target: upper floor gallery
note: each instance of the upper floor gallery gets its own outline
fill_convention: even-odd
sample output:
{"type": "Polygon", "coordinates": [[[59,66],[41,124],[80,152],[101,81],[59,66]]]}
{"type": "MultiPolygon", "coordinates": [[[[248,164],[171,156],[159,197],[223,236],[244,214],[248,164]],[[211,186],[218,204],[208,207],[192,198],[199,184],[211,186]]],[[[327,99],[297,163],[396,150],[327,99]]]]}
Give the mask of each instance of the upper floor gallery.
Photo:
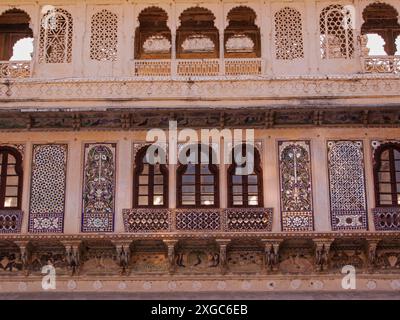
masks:
{"type": "Polygon", "coordinates": [[[74,78],[133,77],[142,79],[192,77],[217,78],[221,76],[234,79],[238,77],[263,78],[277,76],[301,76],[376,73],[398,74],[400,70],[400,29],[399,16],[400,2],[393,0],[383,2],[363,1],[300,1],[204,1],[200,2],[160,1],[156,4],[144,1],[137,3],[126,1],[57,1],[53,4],[33,1],[14,1],[0,5],[0,78],[74,78]]]}

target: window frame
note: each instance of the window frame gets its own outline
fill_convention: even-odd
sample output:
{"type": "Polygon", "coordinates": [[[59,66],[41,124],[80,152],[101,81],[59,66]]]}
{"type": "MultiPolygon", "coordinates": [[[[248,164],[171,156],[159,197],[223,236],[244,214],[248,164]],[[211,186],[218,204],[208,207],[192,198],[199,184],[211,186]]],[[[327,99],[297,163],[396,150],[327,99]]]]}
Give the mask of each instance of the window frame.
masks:
{"type": "Polygon", "coordinates": [[[374,178],[375,203],[376,207],[400,207],[397,201],[397,197],[400,193],[400,192],[397,192],[397,184],[400,183],[400,179],[398,182],[396,179],[396,172],[394,154],[394,150],[400,152],[400,144],[391,142],[380,145],[375,151],[374,156],[374,164],[373,168],[374,178]],[[387,149],[389,152],[389,169],[390,177],[391,181],[388,183],[391,187],[391,190],[392,204],[381,204],[380,195],[383,194],[389,194],[380,192],[379,187],[380,183],[379,174],[381,169],[382,163],[382,155],[387,149]]]}
{"type": "MultiPolygon", "coordinates": [[[[208,168],[214,178],[214,205],[201,205],[201,194],[200,190],[202,185],[201,182],[201,167],[202,163],[201,162],[194,164],[195,168],[195,205],[182,205],[183,200],[182,187],[183,187],[182,178],[188,166],[183,164],[178,164],[176,179],[176,183],[177,191],[176,196],[177,208],[215,208],[219,208],[220,204],[219,179],[219,167],[212,163],[212,158],[213,150],[210,145],[209,152],[209,159],[208,168]]],[[[200,152],[199,155],[201,154],[201,144],[197,144],[197,152],[200,152]]],[[[197,158],[200,160],[200,156],[197,158]]]]}
{"type": "Polygon", "coordinates": [[[0,149],[0,154],[3,156],[0,168],[0,210],[21,210],[22,204],[23,180],[23,167],[22,163],[23,161],[22,156],[20,152],[14,148],[6,146],[2,146],[0,149]],[[6,197],[7,181],[9,175],[7,174],[8,158],[9,153],[10,154],[15,157],[16,162],[15,167],[16,176],[18,177],[17,194],[16,199],[17,197],[17,206],[11,207],[4,207],[6,197]],[[4,159],[4,154],[8,155],[7,156],[7,161],[3,161],[4,159]],[[6,175],[3,174],[5,171],[6,175]]]}
{"type": "MultiPolygon", "coordinates": [[[[248,196],[242,191],[243,199],[243,205],[234,205],[234,199],[233,186],[235,186],[233,183],[233,178],[236,165],[234,161],[234,155],[232,151],[232,164],[229,166],[227,174],[227,180],[228,190],[227,194],[228,198],[228,208],[260,208],[264,207],[263,186],[263,173],[261,163],[261,157],[259,152],[254,145],[254,173],[257,177],[258,199],[258,205],[249,205],[248,196]]],[[[248,175],[242,175],[242,183],[241,185],[243,190],[248,190],[248,175]]],[[[242,156],[245,150],[245,144],[242,144],[242,156]]]]}
{"type": "Polygon", "coordinates": [[[154,205],[153,200],[150,203],[150,199],[153,199],[154,192],[154,165],[149,164],[149,172],[148,176],[149,178],[147,186],[148,186],[148,205],[139,205],[139,193],[140,187],[139,182],[139,178],[142,173],[144,165],[143,160],[149,147],[150,146],[144,146],[136,153],[134,161],[133,176],[133,204],[134,208],[150,208],[148,209],[164,208],[164,209],[169,207],[169,199],[168,195],[169,187],[169,175],[168,168],[165,164],[160,164],[160,170],[164,180],[163,183],[163,205],[154,205]],[[151,169],[153,169],[152,175],[153,179],[150,178],[151,169]]]}

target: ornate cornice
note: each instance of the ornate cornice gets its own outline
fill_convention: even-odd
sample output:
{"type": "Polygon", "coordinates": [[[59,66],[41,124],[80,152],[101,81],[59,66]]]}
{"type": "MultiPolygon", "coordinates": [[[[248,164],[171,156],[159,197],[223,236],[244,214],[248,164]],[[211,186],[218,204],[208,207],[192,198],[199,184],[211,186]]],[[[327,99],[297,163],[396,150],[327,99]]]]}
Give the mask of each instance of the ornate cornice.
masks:
{"type": "Polygon", "coordinates": [[[277,240],[300,239],[357,239],[396,240],[400,239],[400,232],[310,232],[280,232],[278,233],[272,232],[209,232],[199,231],[201,232],[189,232],[145,233],[120,233],[98,234],[91,234],[87,233],[83,234],[14,234],[0,235],[0,241],[14,242],[19,241],[74,241],[97,240],[105,240],[114,241],[118,240],[129,241],[140,240],[183,239],[193,238],[194,239],[233,239],[237,238],[248,239],[266,239],[277,240]]]}
{"type": "Polygon", "coordinates": [[[0,81],[0,102],[15,101],[98,101],[111,99],[117,101],[143,101],[188,99],[202,101],[219,99],[224,100],[238,100],[242,99],[255,100],[265,99],[334,98],[374,97],[381,96],[389,97],[394,96],[399,96],[400,88],[400,75],[388,75],[352,74],[350,75],[334,75],[271,77],[256,76],[242,77],[196,77],[162,78],[158,77],[134,78],[82,79],[78,78],[68,79],[29,79],[7,80],[0,81]]]}
{"type": "Polygon", "coordinates": [[[273,128],[306,127],[316,127],[320,126],[333,127],[398,127],[400,123],[400,105],[395,105],[388,107],[369,106],[357,107],[332,107],[328,108],[304,105],[300,109],[292,106],[284,106],[280,108],[262,107],[255,107],[223,109],[208,107],[194,109],[164,108],[111,108],[98,111],[67,111],[62,109],[47,111],[38,111],[4,110],[0,111],[0,130],[7,131],[58,131],[101,130],[145,130],[151,128],[168,128],[169,120],[177,120],[178,127],[205,128],[252,128],[256,129],[273,128]]]}

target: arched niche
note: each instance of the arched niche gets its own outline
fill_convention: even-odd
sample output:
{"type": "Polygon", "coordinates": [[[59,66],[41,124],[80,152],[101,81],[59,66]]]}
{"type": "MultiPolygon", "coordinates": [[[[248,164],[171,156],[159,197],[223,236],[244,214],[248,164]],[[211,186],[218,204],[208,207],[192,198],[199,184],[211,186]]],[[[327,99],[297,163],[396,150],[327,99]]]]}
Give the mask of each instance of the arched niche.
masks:
{"type": "Polygon", "coordinates": [[[171,56],[171,32],[168,26],[168,14],[161,8],[152,6],[154,7],[149,7],[141,11],[138,17],[139,26],[136,28],[135,35],[135,59],[169,59],[171,56]]]}
{"type": "Polygon", "coordinates": [[[0,16],[0,61],[6,61],[10,60],[14,53],[13,50],[16,43],[20,40],[26,38],[33,38],[33,33],[30,27],[30,16],[23,10],[14,8],[3,12],[0,16]]]}
{"type": "Polygon", "coordinates": [[[215,15],[208,9],[201,7],[193,7],[183,11],[179,18],[180,22],[180,26],[177,30],[177,39],[176,44],[177,58],[184,59],[209,58],[219,58],[219,32],[215,25],[215,15]]]}
{"type": "Polygon", "coordinates": [[[387,55],[394,55],[396,52],[396,39],[400,34],[400,25],[398,21],[398,13],[396,9],[392,6],[386,3],[373,3],[367,6],[366,6],[362,13],[362,15],[364,22],[361,28],[361,33],[365,35],[366,34],[377,34],[382,37],[385,42],[384,49],[387,55]]]}
{"type": "Polygon", "coordinates": [[[225,57],[230,58],[238,57],[247,58],[261,57],[261,42],[260,29],[255,23],[257,16],[254,10],[246,6],[239,6],[230,10],[227,16],[228,24],[225,30],[224,35],[225,57]]]}

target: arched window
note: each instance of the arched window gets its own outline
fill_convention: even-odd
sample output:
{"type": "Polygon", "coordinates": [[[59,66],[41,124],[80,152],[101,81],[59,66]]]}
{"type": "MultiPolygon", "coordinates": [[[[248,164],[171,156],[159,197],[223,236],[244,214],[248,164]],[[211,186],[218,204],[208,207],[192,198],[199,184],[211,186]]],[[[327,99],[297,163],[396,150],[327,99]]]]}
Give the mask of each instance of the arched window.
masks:
{"type": "Polygon", "coordinates": [[[353,20],[350,9],[342,5],[334,4],[336,5],[331,5],[323,9],[320,15],[320,34],[321,56],[324,59],[338,59],[336,58],[348,59],[352,58],[354,53],[354,43],[353,20]]]}
{"type": "Polygon", "coordinates": [[[118,16],[115,14],[107,10],[103,10],[93,15],[91,23],[90,55],[91,60],[104,61],[117,61],[118,28],[118,16]]]}
{"type": "MultiPolygon", "coordinates": [[[[261,161],[258,150],[254,148],[254,169],[252,173],[248,175],[241,175],[237,174],[236,169],[240,167],[245,167],[246,163],[239,165],[235,162],[234,154],[232,156],[233,160],[228,170],[228,207],[263,207],[263,187],[261,161]]],[[[241,149],[242,157],[246,157],[246,145],[236,147],[241,149]]]]}
{"type": "MultiPolygon", "coordinates": [[[[392,6],[385,3],[377,3],[377,2],[368,5],[363,11],[362,15],[364,22],[361,27],[361,34],[368,36],[368,42],[367,46],[371,49],[370,55],[386,55],[395,55],[396,51],[396,37],[400,35],[400,25],[398,22],[398,11],[392,6]],[[375,38],[378,38],[380,43],[383,43],[384,52],[374,53],[374,45],[376,42],[375,38]]],[[[380,44],[377,49],[381,49],[380,44]]]]}
{"type": "Polygon", "coordinates": [[[228,25],[224,32],[225,52],[225,58],[252,58],[261,56],[261,40],[260,31],[258,27],[255,23],[257,16],[253,9],[245,6],[239,6],[230,10],[227,16],[228,25]]]}
{"type": "Polygon", "coordinates": [[[22,157],[20,153],[15,149],[11,147],[0,147],[0,209],[21,209],[22,191],[23,180],[22,157]]]}
{"type": "MultiPolygon", "coordinates": [[[[196,159],[201,159],[200,155],[206,146],[199,145],[196,148],[196,152],[195,156],[196,160],[192,163],[184,164],[186,165],[181,164],[178,169],[177,174],[178,207],[194,207],[192,208],[205,207],[214,208],[219,206],[219,183],[218,166],[212,163],[212,148],[209,148],[208,159],[208,163],[201,163],[201,161],[196,159]]],[[[181,152],[187,152],[186,155],[190,157],[190,149],[181,152]]]]}
{"type": "Polygon", "coordinates": [[[374,167],[376,207],[387,206],[400,206],[400,144],[391,143],[380,145],[375,152],[375,165],[374,167]]]}
{"type": "Polygon", "coordinates": [[[147,161],[146,154],[148,146],[140,149],[136,155],[134,174],[134,206],[137,208],[147,208],[149,207],[168,208],[168,170],[166,166],[161,164],[151,164],[147,161]]]}
{"type": "Polygon", "coordinates": [[[171,55],[171,48],[172,44],[171,39],[171,32],[167,24],[168,19],[168,15],[162,8],[154,7],[149,7],[140,12],[138,17],[139,25],[136,29],[135,38],[135,59],[170,59],[171,55]]]}
{"type": "Polygon", "coordinates": [[[39,53],[39,59],[40,63],[72,63],[72,46],[73,24],[73,20],[71,14],[65,10],[58,8],[52,8],[43,16],[40,28],[40,39],[39,44],[40,48],[39,53]]]}
{"type": "Polygon", "coordinates": [[[31,19],[27,13],[19,9],[11,9],[0,15],[0,61],[17,60],[31,60],[31,52],[33,51],[32,42],[34,37],[29,25],[31,19]]]}
{"type": "Polygon", "coordinates": [[[208,9],[200,7],[193,7],[183,11],[179,18],[180,21],[180,25],[177,30],[176,37],[176,46],[177,58],[184,59],[219,58],[219,32],[214,23],[215,21],[215,15],[208,9]]]}
{"type": "Polygon", "coordinates": [[[275,43],[276,59],[283,60],[292,60],[304,57],[303,40],[302,24],[302,20],[301,13],[295,9],[286,7],[275,13],[275,43]]]}

